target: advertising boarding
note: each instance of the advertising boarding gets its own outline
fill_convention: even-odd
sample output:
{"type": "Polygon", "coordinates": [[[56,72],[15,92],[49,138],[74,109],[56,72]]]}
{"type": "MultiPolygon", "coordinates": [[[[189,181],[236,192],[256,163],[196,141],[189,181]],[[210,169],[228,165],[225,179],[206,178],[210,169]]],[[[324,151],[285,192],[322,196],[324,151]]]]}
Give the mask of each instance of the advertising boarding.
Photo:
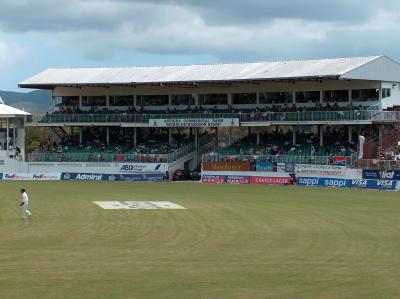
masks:
{"type": "Polygon", "coordinates": [[[378,179],[387,180],[400,180],[400,170],[388,171],[381,170],[377,170],[363,169],[362,174],[363,179],[373,179],[380,180],[378,179]]]}
{"type": "Polygon", "coordinates": [[[143,182],[144,181],[159,182],[164,180],[164,174],[109,174],[87,173],[61,173],[61,180],[70,180],[93,181],[127,181],[132,182],[139,181],[143,182]]]}
{"type": "Polygon", "coordinates": [[[342,176],[345,174],[346,168],[345,166],[335,165],[328,165],[306,164],[296,164],[295,166],[295,170],[296,174],[301,175],[317,175],[338,176],[342,176]]]}
{"type": "Polygon", "coordinates": [[[390,180],[380,180],[358,179],[351,179],[329,178],[302,177],[299,177],[297,181],[298,185],[306,186],[323,187],[348,188],[372,189],[385,190],[397,190],[399,186],[398,187],[398,182],[390,180]]]}
{"type": "Polygon", "coordinates": [[[60,180],[61,178],[61,173],[4,173],[3,176],[3,180],[9,181],[30,180],[60,180]]]}
{"type": "Polygon", "coordinates": [[[239,127],[239,118],[187,118],[185,119],[149,119],[149,126],[152,127],[239,127]]]}

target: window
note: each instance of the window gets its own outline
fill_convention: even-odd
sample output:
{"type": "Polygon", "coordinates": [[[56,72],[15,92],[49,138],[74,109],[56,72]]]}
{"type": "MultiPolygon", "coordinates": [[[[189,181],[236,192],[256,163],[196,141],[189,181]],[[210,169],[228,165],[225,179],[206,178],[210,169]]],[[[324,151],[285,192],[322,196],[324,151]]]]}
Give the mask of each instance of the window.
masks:
{"type": "Polygon", "coordinates": [[[167,95],[145,95],[141,96],[137,96],[137,105],[140,106],[165,106],[169,104],[169,96],[167,95]]]}
{"type": "Polygon", "coordinates": [[[83,96],[82,99],[82,106],[106,106],[106,96],[83,96]]]}
{"type": "Polygon", "coordinates": [[[349,94],[348,90],[326,90],[328,91],[323,91],[323,101],[326,102],[348,102],[349,100],[349,94]]]}
{"type": "Polygon", "coordinates": [[[126,96],[110,96],[109,99],[109,105],[112,106],[133,106],[134,104],[134,96],[128,95],[126,96]]]}
{"type": "Polygon", "coordinates": [[[171,95],[171,101],[172,105],[178,106],[181,105],[194,105],[195,103],[193,96],[191,94],[188,94],[184,95],[171,95]]]}
{"type": "Polygon", "coordinates": [[[298,91],[300,92],[296,92],[296,103],[316,103],[320,101],[320,91],[298,91]]]}
{"type": "Polygon", "coordinates": [[[232,96],[232,104],[256,104],[257,102],[257,97],[256,93],[233,93],[232,96]]]}
{"type": "Polygon", "coordinates": [[[228,95],[226,94],[199,94],[199,105],[227,105],[228,103],[228,95]]]}
{"type": "Polygon", "coordinates": [[[54,101],[56,106],[79,106],[79,96],[54,96],[53,99],[54,101]]]}
{"type": "Polygon", "coordinates": [[[293,101],[293,96],[292,92],[263,92],[265,93],[260,93],[260,104],[275,104],[288,103],[292,103],[293,101]]]}
{"type": "Polygon", "coordinates": [[[352,100],[355,101],[377,101],[379,98],[379,89],[355,89],[353,90],[352,91],[352,100]]]}
{"type": "Polygon", "coordinates": [[[383,88],[382,91],[382,98],[392,97],[391,96],[391,89],[389,88],[383,88]]]}

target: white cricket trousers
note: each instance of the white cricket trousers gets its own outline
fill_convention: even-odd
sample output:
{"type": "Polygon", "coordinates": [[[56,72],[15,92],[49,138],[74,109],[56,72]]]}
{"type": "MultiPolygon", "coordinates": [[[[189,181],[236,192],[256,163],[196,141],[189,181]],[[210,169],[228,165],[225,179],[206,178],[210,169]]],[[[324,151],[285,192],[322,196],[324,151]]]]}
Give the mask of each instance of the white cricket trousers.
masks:
{"type": "Polygon", "coordinates": [[[25,204],[21,206],[21,217],[24,219],[28,217],[31,217],[32,214],[31,213],[28,209],[28,204],[25,204]]]}

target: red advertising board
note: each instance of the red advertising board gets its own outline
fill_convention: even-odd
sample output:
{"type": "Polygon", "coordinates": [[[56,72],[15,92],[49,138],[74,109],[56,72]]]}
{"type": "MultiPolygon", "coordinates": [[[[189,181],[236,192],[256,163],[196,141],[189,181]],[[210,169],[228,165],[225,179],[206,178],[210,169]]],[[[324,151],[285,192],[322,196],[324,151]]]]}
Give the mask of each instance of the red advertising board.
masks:
{"type": "Polygon", "coordinates": [[[202,166],[204,171],[251,171],[251,167],[249,162],[203,162],[202,166]]]}
{"type": "Polygon", "coordinates": [[[258,184],[275,185],[279,185],[290,184],[290,177],[275,177],[257,176],[252,176],[251,179],[250,183],[253,184],[258,184]]]}

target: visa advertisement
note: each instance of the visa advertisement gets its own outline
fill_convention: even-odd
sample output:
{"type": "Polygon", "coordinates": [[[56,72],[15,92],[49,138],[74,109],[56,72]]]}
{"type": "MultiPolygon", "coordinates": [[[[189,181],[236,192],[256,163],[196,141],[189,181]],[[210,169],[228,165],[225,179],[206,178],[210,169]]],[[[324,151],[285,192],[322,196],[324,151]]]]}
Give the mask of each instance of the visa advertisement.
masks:
{"type": "Polygon", "coordinates": [[[399,182],[387,180],[348,179],[328,178],[303,177],[302,177],[297,178],[297,185],[308,186],[325,187],[348,188],[374,189],[383,190],[398,190],[400,186],[399,182]]]}

